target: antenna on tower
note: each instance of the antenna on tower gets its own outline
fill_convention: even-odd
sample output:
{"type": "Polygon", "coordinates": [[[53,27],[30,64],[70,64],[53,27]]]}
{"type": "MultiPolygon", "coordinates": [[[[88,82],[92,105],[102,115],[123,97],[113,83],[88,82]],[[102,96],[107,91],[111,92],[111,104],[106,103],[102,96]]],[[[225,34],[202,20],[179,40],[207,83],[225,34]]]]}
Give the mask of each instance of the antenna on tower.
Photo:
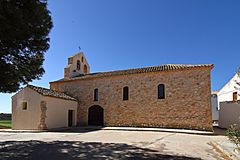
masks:
{"type": "Polygon", "coordinates": [[[80,46],[78,47],[79,51],[81,51],[81,47],[80,46]]]}

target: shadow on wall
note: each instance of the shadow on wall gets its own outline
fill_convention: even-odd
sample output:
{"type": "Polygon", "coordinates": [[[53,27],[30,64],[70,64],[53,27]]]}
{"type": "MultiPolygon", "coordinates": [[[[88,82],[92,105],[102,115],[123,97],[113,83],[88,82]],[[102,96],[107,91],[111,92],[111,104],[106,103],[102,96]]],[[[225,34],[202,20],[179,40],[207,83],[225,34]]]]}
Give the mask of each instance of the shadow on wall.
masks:
{"type": "Polygon", "coordinates": [[[33,141],[7,141],[5,142],[0,142],[0,154],[1,160],[16,159],[23,159],[21,160],[29,159],[40,160],[45,159],[54,160],[52,159],[62,160],[71,159],[69,160],[82,159],[163,159],[186,160],[195,160],[200,158],[194,158],[182,156],[172,155],[168,155],[160,154],[155,150],[140,148],[135,146],[124,144],[118,143],[102,143],[92,142],[70,141],[55,141],[51,142],[33,141]]]}

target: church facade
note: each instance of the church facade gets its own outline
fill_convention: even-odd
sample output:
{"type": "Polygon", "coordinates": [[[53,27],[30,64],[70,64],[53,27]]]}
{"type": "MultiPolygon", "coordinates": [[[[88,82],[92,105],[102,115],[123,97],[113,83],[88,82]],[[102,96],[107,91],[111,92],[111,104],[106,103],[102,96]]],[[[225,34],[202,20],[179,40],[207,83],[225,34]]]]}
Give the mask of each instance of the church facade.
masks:
{"type": "Polygon", "coordinates": [[[194,65],[178,64],[170,64],[148,67],[114,71],[106,72],[90,73],[90,67],[83,53],[81,52],[73,56],[68,58],[68,64],[64,71],[64,78],[56,81],[50,82],[50,89],[58,92],[62,92],[74,98],[78,101],[77,114],[77,126],[95,125],[108,126],[126,126],[149,127],[183,128],[205,130],[212,130],[211,99],[211,88],[210,75],[213,64],[194,65]]]}

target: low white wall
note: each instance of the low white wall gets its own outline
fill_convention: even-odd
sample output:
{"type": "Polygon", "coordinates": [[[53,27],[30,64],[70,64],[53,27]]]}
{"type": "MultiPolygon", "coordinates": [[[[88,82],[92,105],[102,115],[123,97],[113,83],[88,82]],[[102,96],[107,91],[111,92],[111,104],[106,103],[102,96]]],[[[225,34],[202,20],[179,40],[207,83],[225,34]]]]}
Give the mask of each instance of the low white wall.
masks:
{"type": "Polygon", "coordinates": [[[25,130],[37,130],[40,120],[40,112],[41,114],[40,107],[40,103],[43,97],[34,91],[26,87],[12,97],[12,129],[25,130]],[[27,110],[23,110],[22,107],[22,102],[27,102],[27,110]]]}
{"type": "Polygon", "coordinates": [[[49,97],[44,97],[45,102],[46,100],[47,105],[46,118],[46,122],[45,120],[48,129],[66,127],[68,127],[68,110],[73,110],[73,126],[76,126],[77,121],[77,102],[75,101],[66,100],[57,98],[49,97]]]}
{"type": "Polygon", "coordinates": [[[240,104],[236,103],[222,102],[220,103],[219,118],[219,127],[223,128],[227,128],[232,124],[238,124],[236,125],[240,126],[240,104]]]}

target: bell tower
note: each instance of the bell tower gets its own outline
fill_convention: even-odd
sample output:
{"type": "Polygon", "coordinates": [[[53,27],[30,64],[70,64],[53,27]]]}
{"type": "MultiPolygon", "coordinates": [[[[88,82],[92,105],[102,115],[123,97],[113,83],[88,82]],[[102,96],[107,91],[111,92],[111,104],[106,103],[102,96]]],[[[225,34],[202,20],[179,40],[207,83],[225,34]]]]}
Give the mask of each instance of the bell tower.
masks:
{"type": "Polygon", "coordinates": [[[83,53],[84,52],[80,52],[68,58],[68,64],[64,69],[64,78],[70,78],[81,75],[85,75],[90,73],[90,67],[83,53]]]}

